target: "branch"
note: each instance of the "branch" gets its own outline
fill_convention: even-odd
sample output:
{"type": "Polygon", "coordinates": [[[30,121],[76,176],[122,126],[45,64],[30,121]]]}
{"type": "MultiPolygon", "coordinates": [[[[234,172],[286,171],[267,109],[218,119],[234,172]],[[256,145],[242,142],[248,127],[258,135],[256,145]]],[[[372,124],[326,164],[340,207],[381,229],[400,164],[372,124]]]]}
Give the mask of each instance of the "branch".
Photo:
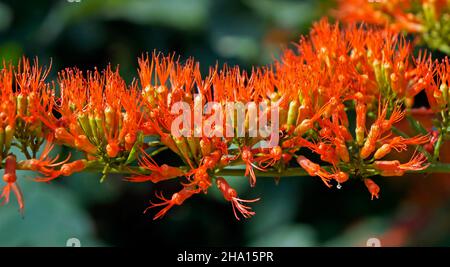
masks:
{"type": "MultiPolygon", "coordinates": [[[[268,169],[267,171],[263,171],[255,170],[255,175],[258,177],[274,178],[277,177],[300,177],[309,176],[307,172],[303,169],[299,167],[292,168],[288,168],[284,170],[280,171],[275,169],[268,169]]],[[[135,174],[148,175],[152,172],[141,167],[135,166],[124,166],[122,167],[111,167],[108,171],[109,174],[117,174],[130,175],[135,174]]],[[[431,163],[429,167],[423,170],[417,171],[411,171],[407,173],[425,174],[426,173],[450,173],[450,164],[444,163],[431,163]]],[[[218,170],[215,174],[215,176],[231,176],[244,177],[245,169],[236,169],[224,168],[226,169],[218,170]]],[[[87,167],[82,171],[89,172],[94,172],[101,173],[106,165],[94,161],[89,163],[87,167]]],[[[32,171],[25,167],[19,162],[17,166],[17,170],[23,170],[32,171]]],[[[329,170],[331,169],[331,166],[325,166],[324,169],[329,170]]],[[[378,174],[375,172],[369,176],[376,176],[378,174]]],[[[187,167],[183,166],[179,168],[184,168],[188,171],[187,167]]]]}

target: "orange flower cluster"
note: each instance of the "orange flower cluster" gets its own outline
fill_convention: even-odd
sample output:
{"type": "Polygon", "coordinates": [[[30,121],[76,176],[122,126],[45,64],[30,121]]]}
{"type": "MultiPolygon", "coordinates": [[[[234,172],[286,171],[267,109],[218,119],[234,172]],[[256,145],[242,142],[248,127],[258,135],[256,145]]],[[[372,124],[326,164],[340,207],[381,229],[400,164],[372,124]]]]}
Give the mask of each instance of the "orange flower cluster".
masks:
{"type": "Polygon", "coordinates": [[[410,33],[419,33],[426,42],[428,46],[434,49],[438,49],[450,55],[450,48],[449,44],[450,40],[450,1],[446,0],[337,0],[338,7],[334,14],[340,21],[349,23],[358,22],[382,26],[386,26],[391,29],[398,32],[403,31],[410,33]]]}
{"type": "MultiPolygon", "coordinates": [[[[58,97],[53,83],[44,83],[48,72],[24,59],[16,70],[5,64],[0,74],[1,113],[0,144],[5,172],[3,179],[7,184],[1,196],[7,203],[10,190],[14,191],[22,209],[24,200],[16,182],[15,169],[41,172],[41,176],[35,180],[48,182],[59,176],[68,176],[76,172],[100,169],[105,177],[109,172],[131,171],[132,175],[125,180],[133,182],[157,182],[179,179],[182,189],[169,198],[157,193],[160,203],[152,203],[149,208],[162,207],[154,218],[162,218],[174,205],[181,205],[194,194],[206,193],[214,185],[231,204],[236,218],[249,218],[255,213],[247,204],[258,200],[242,200],[224,177],[229,166],[242,166],[243,174],[249,178],[251,187],[255,185],[258,174],[266,172],[278,177],[297,163],[299,175],[317,176],[330,188],[335,182],[339,187],[350,178],[362,180],[373,197],[378,197],[379,187],[369,178],[375,175],[402,176],[407,171],[425,170],[429,154],[422,148],[406,163],[384,159],[394,151],[405,151],[409,147],[429,143],[431,138],[425,133],[411,137],[401,136],[393,132],[393,125],[403,119],[410,111],[416,95],[425,90],[432,109],[441,112],[449,103],[448,84],[450,72],[449,60],[434,62],[424,53],[418,58],[413,58],[409,43],[396,34],[386,30],[360,28],[353,26],[342,28],[323,20],[314,25],[309,37],[303,37],[294,50],[287,49],[273,66],[254,68],[249,73],[236,67],[211,67],[207,75],[202,75],[198,63],[191,58],[182,63],[171,56],[156,54],[139,59],[140,85],[134,82],[128,87],[117,71],[109,67],[105,70],[83,73],[76,69],[67,69],[59,73],[56,83],[59,90],[58,97]],[[186,136],[178,136],[172,133],[172,125],[179,115],[172,112],[173,106],[181,101],[194,111],[197,103],[214,102],[217,108],[225,109],[226,102],[266,103],[269,120],[279,122],[278,143],[268,148],[259,145],[268,137],[250,135],[249,119],[252,108],[245,110],[244,137],[205,136],[192,122],[191,133],[186,136]],[[48,155],[55,144],[68,146],[84,153],[86,158],[69,162],[70,158],[61,161],[48,155]],[[157,163],[152,156],[163,149],[169,149],[184,162],[185,166],[171,166],[157,163]],[[9,150],[12,145],[19,147],[28,159],[17,162],[9,150]],[[279,108],[278,118],[270,117],[270,109],[279,108]],[[45,143],[44,149],[38,158],[39,147],[45,143]],[[136,159],[140,168],[130,166],[136,159]]],[[[212,128],[219,131],[228,127],[226,118],[222,118],[222,123],[213,123],[212,128]]],[[[205,121],[215,114],[202,114],[205,121]]],[[[222,115],[235,117],[237,113],[222,115]]]]}

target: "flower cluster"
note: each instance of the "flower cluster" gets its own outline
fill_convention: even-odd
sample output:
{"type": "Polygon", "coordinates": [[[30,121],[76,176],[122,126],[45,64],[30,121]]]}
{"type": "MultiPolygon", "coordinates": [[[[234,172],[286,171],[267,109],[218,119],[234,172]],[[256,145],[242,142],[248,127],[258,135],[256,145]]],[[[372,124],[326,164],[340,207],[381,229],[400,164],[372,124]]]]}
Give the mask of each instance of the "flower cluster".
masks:
{"type": "Polygon", "coordinates": [[[338,9],[333,13],[337,18],[344,22],[360,22],[388,27],[396,31],[404,31],[410,33],[418,33],[430,48],[437,49],[447,54],[450,54],[450,1],[446,0],[338,0],[338,9]]]}
{"type": "Polygon", "coordinates": [[[32,170],[41,174],[35,181],[48,182],[60,176],[67,176],[80,171],[102,171],[103,179],[110,173],[131,173],[124,179],[131,182],[160,182],[174,179],[180,182],[181,189],[168,198],[158,193],[159,203],[151,202],[150,208],[161,208],[154,218],[162,218],[174,205],[181,205],[192,196],[207,192],[215,186],[231,204],[236,218],[250,218],[255,212],[247,205],[260,199],[245,200],[240,198],[227,179],[231,166],[242,166],[242,176],[248,176],[251,187],[256,185],[258,175],[277,177],[289,175],[318,177],[328,187],[335,185],[339,188],[350,179],[362,181],[373,197],[378,197],[380,189],[370,177],[377,176],[401,176],[408,172],[425,170],[433,159],[430,154],[437,146],[436,130],[420,128],[420,123],[416,122],[417,134],[409,137],[395,128],[395,124],[414,113],[414,97],[422,92],[426,93],[430,107],[443,129],[447,122],[450,99],[448,86],[450,71],[449,59],[435,63],[425,51],[417,58],[412,55],[411,46],[405,39],[390,30],[352,26],[343,27],[323,20],[314,25],[309,37],[303,37],[294,48],[285,50],[280,58],[270,66],[254,68],[249,72],[231,66],[211,67],[206,75],[200,72],[199,64],[192,59],[181,62],[174,57],[155,53],[139,58],[139,81],[127,86],[117,71],[109,67],[102,71],[83,72],[76,69],[66,69],[60,72],[57,81],[49,83],[44,82],[49,71],[24,59],[17,68],[4,64],[0,74],[1,112],[0,143],[5,186],[1,196],[7,203],[11,189],[15,194],[23,210],[23,196],[17,183],[16,170],[32,170]],[[183,121],[188,124],[183,135],[175,134],[173,129],[180,116],[173,108],[181,101],[187,109],[203,111],[205,103],[214,103],[210,112],[201,112],[200,124],[190,120],[183,121]],[[259,111],[263,114],[256,123],[262,124],[262,118],[273,124],[277,122],[275,144],[267,146],[260,145],[271,137],[260,134],[252,135],[252,116],[259,111]],[[66,146],[84,153],[85,158],[76,160],[51,158],[50,152],[55,144],[66,146]],[[183,162],[184,166],[171,166],[156,161],[153,156],[167,148],[183,162]],[[262,111],[251,105],[241,114],[236,110],[222,112],[230,102],[263,104],[266,108],[262,111]],[[411,147],[414,152],[409,161],[403,162],[392,158],[411,147]],[[10,150],[10,146],[17,146],[27,158],[18,162],[10,150]],[[231,128],[234,135],[207,134],[204,126],[208,123],[213,133],[220,133],[231,128]],[[241,128],[236,121],[226,119],[241,116],[245,122],[241,128]],[[132,166],[136,160],[140,166],[132,166]]]}

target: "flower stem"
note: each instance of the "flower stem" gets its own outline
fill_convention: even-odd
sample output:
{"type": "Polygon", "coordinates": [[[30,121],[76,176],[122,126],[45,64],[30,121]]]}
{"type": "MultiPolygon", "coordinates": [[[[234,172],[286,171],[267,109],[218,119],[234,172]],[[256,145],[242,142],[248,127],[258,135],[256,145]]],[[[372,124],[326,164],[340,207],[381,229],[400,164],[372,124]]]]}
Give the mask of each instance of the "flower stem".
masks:
{"type": "MultiPolygon", "coordinates": [[[[278,177],[288,177],[305,176],[309,176],[307,172],[301,168],[289,168],[281,172],[277,170],[268,170],[264,172],[256,170],[255,169],[255,173],[256,177],[269,177],[273,178],[278,177]]],[[[216,176],[244,176],[244,174],[245,170],[241,169],[223,169],[216,173],[216,176]]]]}
{"type": "MultiPolygon", "coordinates": [[[[264,171],[255,170],[255,175],[258,177],[274,178],[277,177],[296,177],[309,176],[306,171],[299,167],[292,168],[288,168],[281,171],[273,169],[269,169],[263,172],[264,171]]],[[[124,175],[139,174],[143,175],[150,174],[152,172],[141,167],[136,166],[132,166],[114,167],[112,165],[108,171],[109,174],[122,174],[124,175]]],[[[446,163],[432,163],[426,169],[418,171],[412,171],[408,173],[450,173],[450,164],[446,163]]],[[[235,176],[244,177],[245,169],[234,169],[226,168],[221,170],[220,170],[215,173],[216,176],[235,176]]],[[[86,172],[96,172],[101,173],[104,169],[104,165],[97,162],[92,162],[83,170],[86,172]]],[[[26,168],[19,162],[17,166],[17,170],[30,170],[26,168]]],[[[330,167],[325,166],[324,169],[330,169],[330,167]]],[[[376,176],[376,173],[372,174],[376,176]]]]}
{"type": "Polygon", "coordinates": [[[409,172],[412,173],[450,173],[450,164],[448,163],[431,163],[427,168],[423,170],[409,172]]]}

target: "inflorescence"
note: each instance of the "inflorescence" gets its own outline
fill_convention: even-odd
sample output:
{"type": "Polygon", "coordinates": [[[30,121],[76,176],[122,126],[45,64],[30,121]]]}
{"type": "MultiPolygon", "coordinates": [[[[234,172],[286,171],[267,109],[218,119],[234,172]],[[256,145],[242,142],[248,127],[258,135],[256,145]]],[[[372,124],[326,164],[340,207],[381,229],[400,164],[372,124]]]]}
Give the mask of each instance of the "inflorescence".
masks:
{"type": "MultiPolygon", "coordinates": [[[[247,176],[251,186],[255,186],[258,175],[277,177],[289,175],[318,177],[327,187],[340,186],[349,180],[361,180],[373,197],[378,198],[380,189],[373,180],[375,176],[402,176],[409,172],[422,171],[437,160],[441,143],[448,139],[450,62],[448,58],[437,62],[424,50],[417,56],[413,55],[412,46],[404,37],[391,29],[352,25],[343,27],[322,20],[315,24],[308,37],[302,37],[293,49],[286,49],[278,60],[269,66],[254,68],[249,72],[231,66],[211,67],[206,75],[200,72],[199,64],[192,59],[181,62],[172,55],[167,56],[157,53],[139,58],[139,80],[127,85],[121,77],[118,70],[109,67],[102,71],[83,72],[75,68],[67,68],[59,73],[57,80],[48,82],[49,69],[38,66],[37,59],[32,64],[24,57],[16,68],[5,62],[0,73],[0,146],[5,185],[1,196],[6,204],[9,200],[10,190],[16,195],[21,211],[24,207],[23,195],[17,182],[16,170],[28,170],[40,173],[37,182],[49,182],[61,176],[69,176],[76,172],[95,171],[102,173],[102,181],[110,173],[125,173],[126,181],[156,183],[169,180],[179,181],[181,189],[167,198],[164,193],[157,193],[158,202],[151,202],[149,208],[160,208],[154,219],[162,217],[175,205],[181,205],[190,197],[207,192],[212,187],[216,187],[231,204],[236,218],[250,218],[254,213],[249,205],[259,199],[243,200],[229,184],[230,173],[242,170],[240,176],[247,176]],[[173,112],[173,105],[181,102],[194,111],[196,104],[214,103],[214,112],[202,114],[203,123],[218,115],[236,117],[236,113],[219,113],[227,103],[264,103],[267,109],[264,113],[272,123],[278,122],[277,143],[269,147],[260,146],[270,137],[250,134],[252,108],[245,109],[243,135],[229,136],[205,135],[204,128],[191,122],[184,135],[174,135],[173,126],[179,115],[173,112]],[[426,129],[413,119],[415,96],[425,92],[429,105],[428,111],[436,118],[436,128],[426,129]],[[65,146],[84,153],[83,159],[50,157],[55,144],[65,146]],[[183,162],[181,167],[156,162],[154,156],[165,149],[169,150],[183,162]],[[409,117],[414,124],[415,135],[409,137],[394,126],[409,117]],[[9,149],[14,146],[21,150],[26,159],[18,161],[9,149]],[[399,152],[409,154],[409,160],[402,162],[396,159],[399,152]],[[276,107],[278,111],[277,119],[269,113],[276,107]]],[[[209,127],[219,132],[227,128],[238,129],[234,120],[231,124],[224,118],[218,118],[209,127]]]]}

